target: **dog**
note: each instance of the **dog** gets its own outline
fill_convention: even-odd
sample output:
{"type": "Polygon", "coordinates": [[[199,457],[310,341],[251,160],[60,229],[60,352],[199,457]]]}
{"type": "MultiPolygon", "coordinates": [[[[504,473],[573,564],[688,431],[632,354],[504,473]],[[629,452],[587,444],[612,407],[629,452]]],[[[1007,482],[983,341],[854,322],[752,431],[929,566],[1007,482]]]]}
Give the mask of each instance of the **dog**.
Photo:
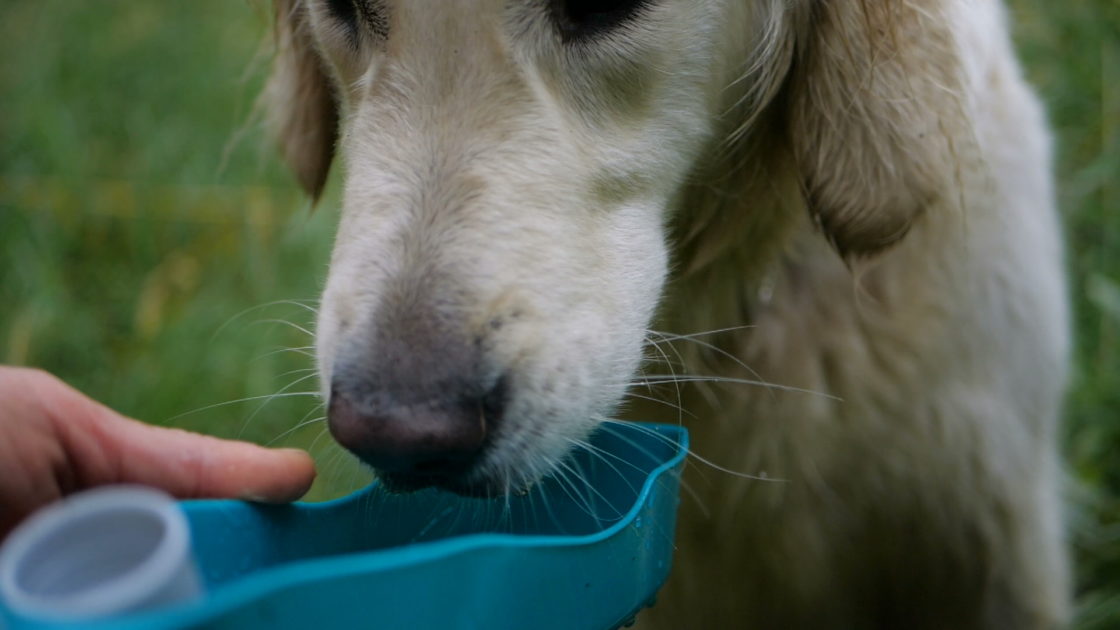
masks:
{"type": "Polygon", "coordinates": [[[344,168],[340,225],[317,321],[317,361],[333,437],[376,470],[391,490],[438,486],[462,494],[497,496],[530,488],[604,421],[686,419],[698,460],[685,476],[695,499],[682,503],[675,568],[657,606],[638,618],[644,628],[1056,628],[1068,621],[1070,585],[1062,519],[1057,429],[1070,343],[1062,248],[1044,113],[1015,60],[1002,3],[986,0],[275,0],[277,57],[264,95],[284,156],[308,194],[319,197],[333,160],[344,168]],[[651,402],[639,386],[676,382],[678,410],[651,402]]]}

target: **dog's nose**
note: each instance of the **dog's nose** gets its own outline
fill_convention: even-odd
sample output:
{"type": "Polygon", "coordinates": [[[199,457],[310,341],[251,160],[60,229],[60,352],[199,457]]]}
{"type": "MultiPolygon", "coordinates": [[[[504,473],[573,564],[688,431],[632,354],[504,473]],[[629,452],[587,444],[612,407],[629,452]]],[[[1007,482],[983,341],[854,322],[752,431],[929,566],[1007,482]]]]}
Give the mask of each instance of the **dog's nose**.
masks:
{"type": "Polygon", "coordinates": [[[469,319],[447,296],[456,294],[436,276],[410,274],[396,279],[385,304],[369,315],[368,323],[355,327],[344,336],[332,364],[327,426],[335,440],[390,480],[396,480],[403,488],[430,485],[457,486],[480,458],[504,411],[506,390],[503,366],[486,352],[488,329],[477,330],[464,323],[469,319]]]}
{"type": "Polygon", "coordinates": [[[402,404],[376,395],[360,400],[344,391],[333,388],[328,408],[328,427],[335,440],[381,473],[400,474],[420,480],[427,478],[434,480],[453,478],[469,470],[483,450],[491,423],[501,411],[494,403],[499,397],[493,394],[481,397],[446,398],[402,404]]]}

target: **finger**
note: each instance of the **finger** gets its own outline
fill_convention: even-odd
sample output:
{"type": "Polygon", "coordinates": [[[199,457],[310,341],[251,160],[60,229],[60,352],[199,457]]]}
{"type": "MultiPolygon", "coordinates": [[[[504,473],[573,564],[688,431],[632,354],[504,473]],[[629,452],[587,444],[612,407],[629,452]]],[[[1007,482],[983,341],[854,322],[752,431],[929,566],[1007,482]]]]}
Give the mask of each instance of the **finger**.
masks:
{"type": "Polygon", "coordinates": [[[180,430],[156,427],[125,419],[120,424],[116,437],[116,451],[121,462],[117,482],[134,482],[158,486],[177,496],[185,498],[216,497],[271,502],[294,501],[307,492],[315,477],[314,462],[306,452],[293,449],[268,449],[245,442],[224,440],[180,430]]]}
{"type": "Polygon", "coordinates": [[[316,476],[313,461],[306,452],[292,449],[269,449],[245,442],[226,440],[175,429],[152,426],[127,418],[64,385],[66,391],[54,396],[51,413],[79,486],[84,487],[114,483],[136,483],[158,487],[180,498],[236,498],[272,502],[284,502],[297,499],[307,491],[316,476]]]}

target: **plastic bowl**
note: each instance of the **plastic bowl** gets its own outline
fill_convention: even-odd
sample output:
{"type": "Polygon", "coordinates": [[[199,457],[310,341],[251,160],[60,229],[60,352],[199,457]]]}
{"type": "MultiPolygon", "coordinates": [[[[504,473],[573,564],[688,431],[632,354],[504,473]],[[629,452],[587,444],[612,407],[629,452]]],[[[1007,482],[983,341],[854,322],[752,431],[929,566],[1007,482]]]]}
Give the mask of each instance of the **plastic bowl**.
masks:
{"type": "Polygon", "coordinates": [[[73,628],[106,629],[211,627],[245,629],[263,628],[500,629],[603,630],[622,626],[651,601],[669,573],[673,544],[680,470],[689,445],[685,429],[669,425],[612,423],[603,427],[560,470],[526,495],[497,500],[470,499],[431,490],[401,495],[388,494],[375,485],[335,502],[271,506],[224,500],[182,501],[206,595],[200,599],[147,612],[74,622],[19,616],[0,604],[0,612],[11,628],[73,628]]]}

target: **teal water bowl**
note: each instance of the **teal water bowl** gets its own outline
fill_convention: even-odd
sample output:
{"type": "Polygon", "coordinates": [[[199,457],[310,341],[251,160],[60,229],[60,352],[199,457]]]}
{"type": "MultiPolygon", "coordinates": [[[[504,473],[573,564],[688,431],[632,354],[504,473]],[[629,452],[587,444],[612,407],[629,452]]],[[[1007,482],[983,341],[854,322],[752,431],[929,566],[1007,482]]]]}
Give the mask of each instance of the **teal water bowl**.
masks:
{"type": "Polygon", "coordinates": [[[191,601],[140,612],[76,621],[18,615],[0,602],[0,615],[11,629],[79,628],[120,630],[158,628],[364,628],[421,630],[504,629],[603,630],[623,626],[651,601],[670,572],[681,467],[689,446],[685,429],[665,424],[606,424],[552,476],[524,495],[492,500],[471,499],[433,490],[391,495],[375,485],[332,502],[272,506],[225,500],[182,501],[204,594],[191,601]]]}

